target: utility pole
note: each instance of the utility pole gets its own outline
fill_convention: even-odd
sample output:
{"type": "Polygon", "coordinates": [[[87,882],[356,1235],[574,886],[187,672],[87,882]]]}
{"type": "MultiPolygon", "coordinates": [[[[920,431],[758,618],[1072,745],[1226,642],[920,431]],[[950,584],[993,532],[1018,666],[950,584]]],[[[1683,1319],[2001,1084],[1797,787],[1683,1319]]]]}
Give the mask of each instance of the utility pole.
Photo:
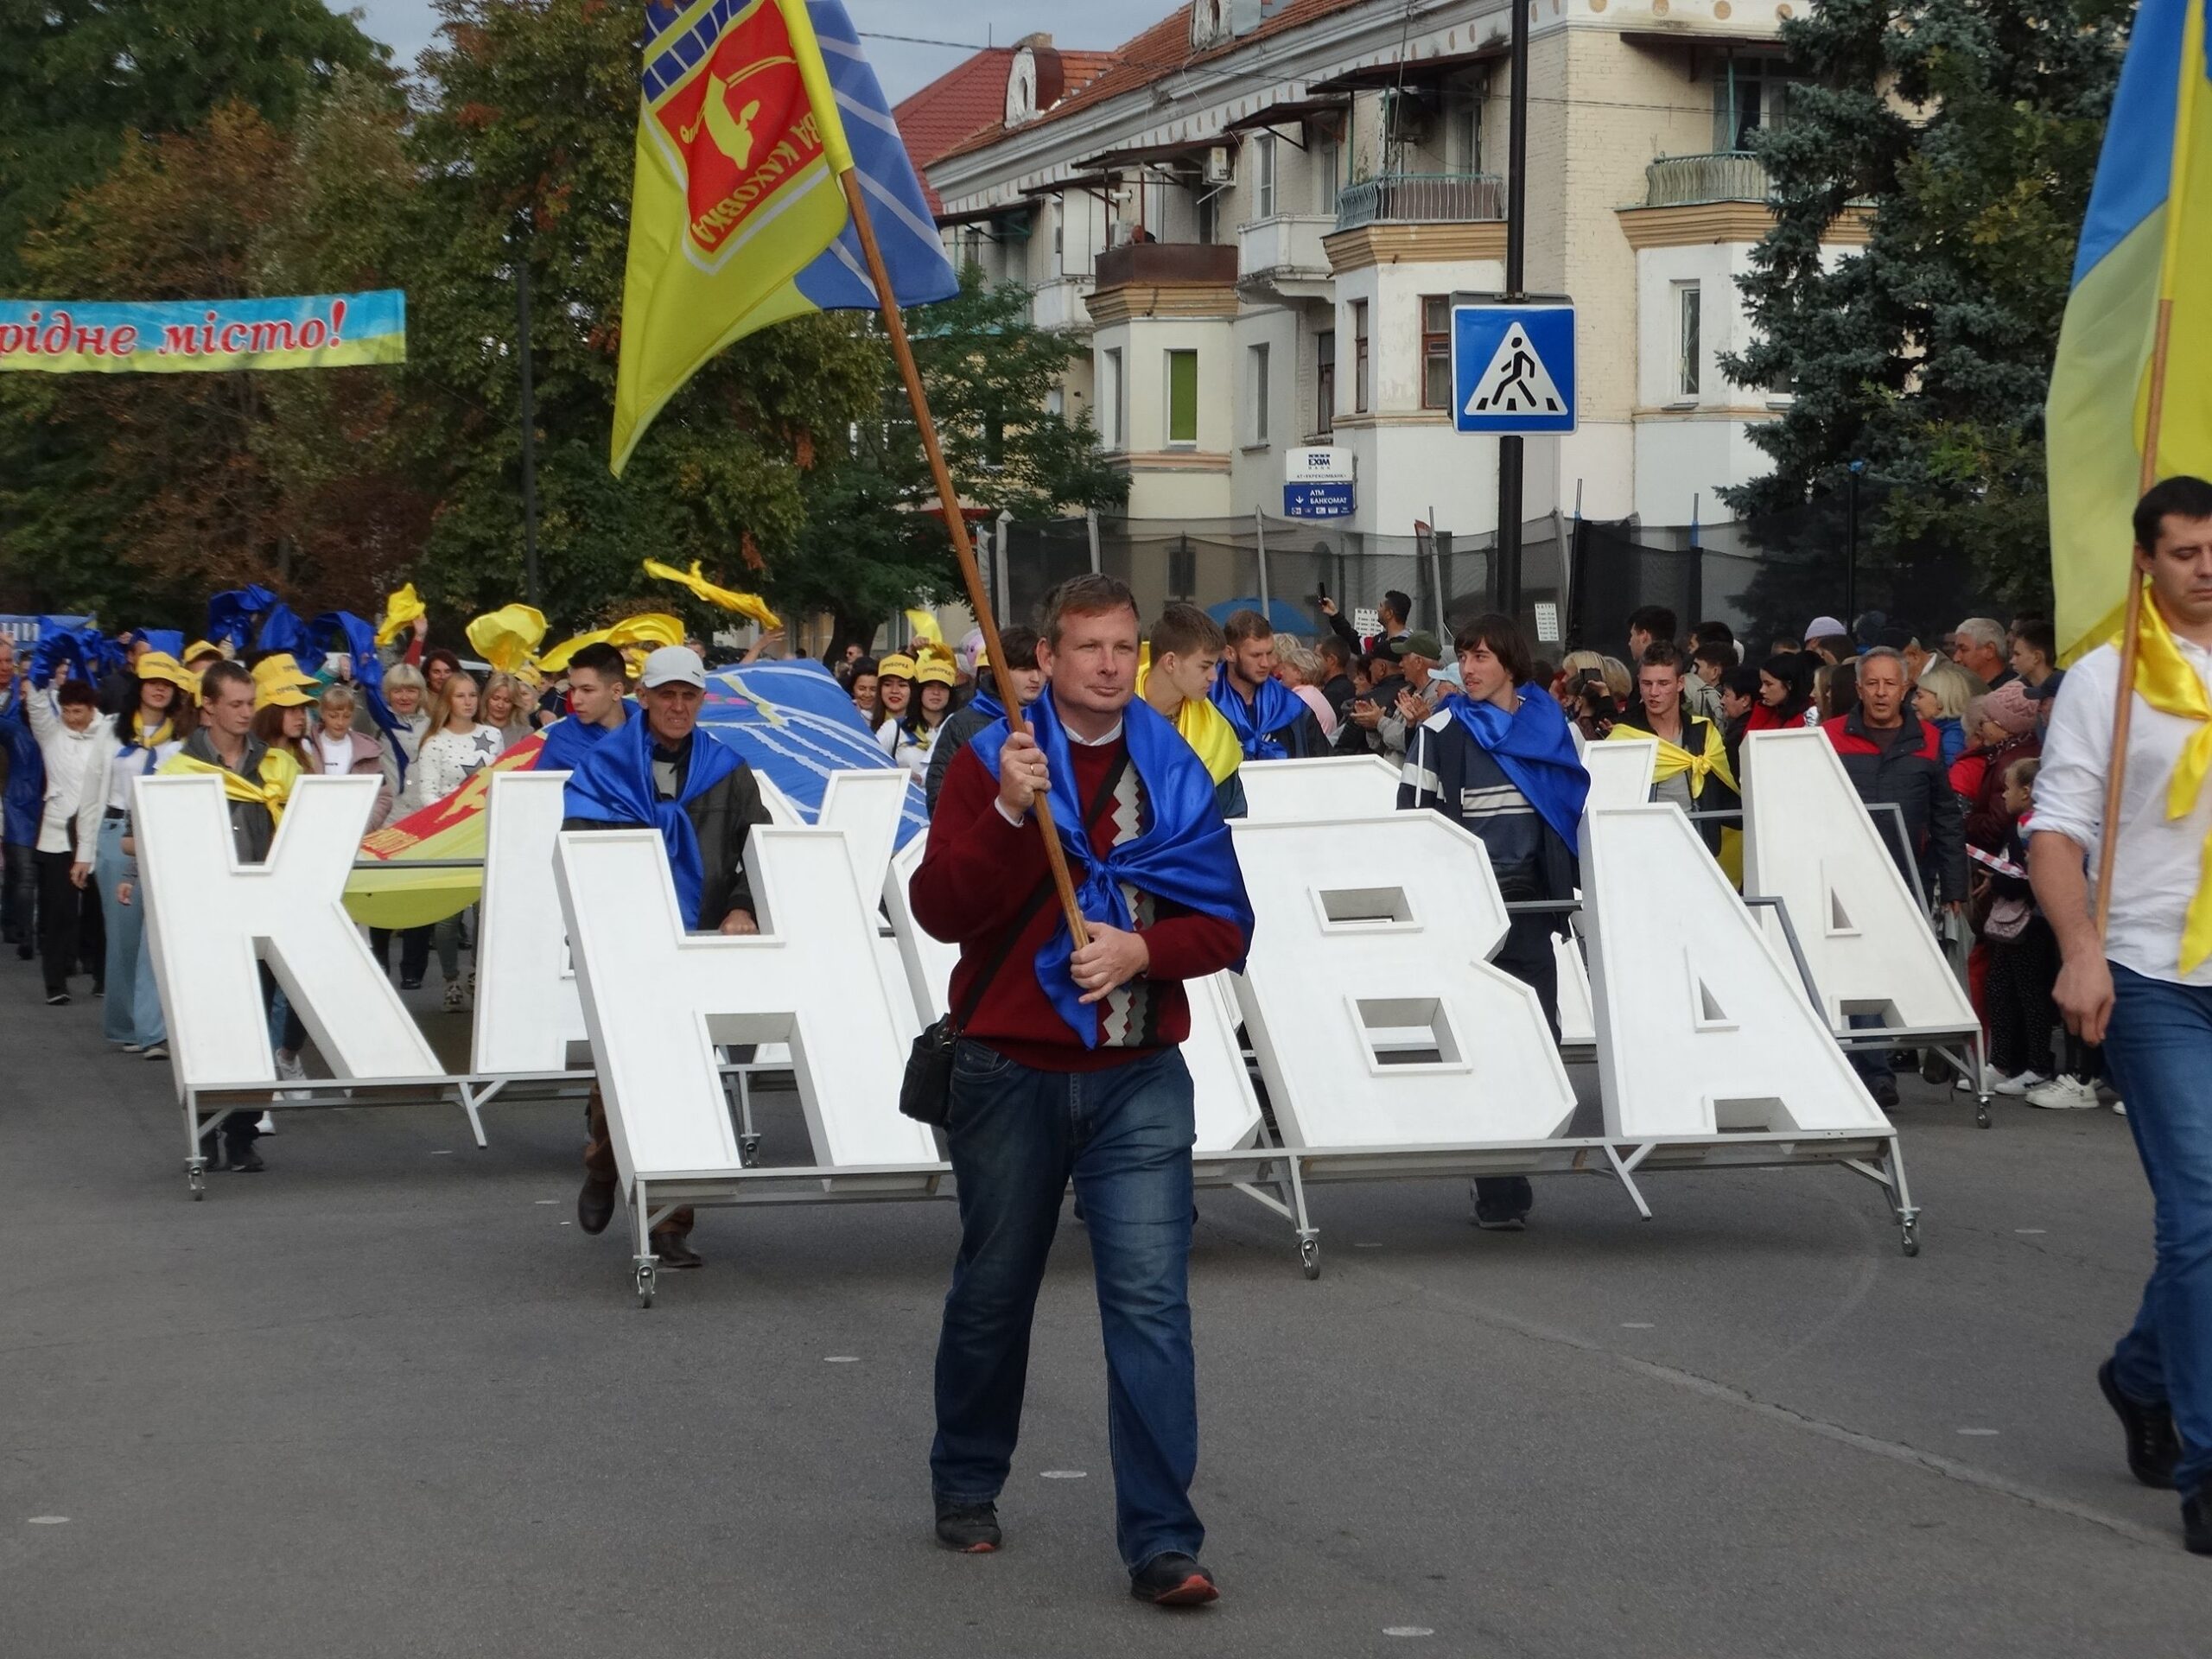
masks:
{"type": "Polygon", "coordinates": [[[524,563],[524,600],[533,608],[541,603],[537,530],[537,505],[535,471],[536,456],[533,365],[531,341],[531,271],[528,258],[527,236],[518,239],[516,255],[518,315],[518,348],[520,382],[521,457],[524,563]]]}
{"type": "MultiPolygon", "coordinates": [[[[1509,130],[1504,301],[1509,304],[1525,303],[1526,175],[1529,24],[1528,0],[1513,0],[1510,41],[1511,87],[1509,130]]],[[[1522,607],[1522,532],[1524,459],[1522,436],[1501,436],[1498,456],[1496,602],[1503,613],[1517,619],[1522,607]]]]}

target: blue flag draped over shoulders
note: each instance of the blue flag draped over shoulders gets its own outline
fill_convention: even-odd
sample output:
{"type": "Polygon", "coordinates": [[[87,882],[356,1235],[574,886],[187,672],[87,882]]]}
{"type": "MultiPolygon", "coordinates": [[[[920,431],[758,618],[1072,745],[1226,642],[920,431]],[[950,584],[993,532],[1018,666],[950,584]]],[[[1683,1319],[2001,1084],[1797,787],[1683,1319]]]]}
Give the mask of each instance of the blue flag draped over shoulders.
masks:
{"type": "Polygon", "coordinates": [[[671,802],[658,799],[653,777],[652,738],[648,721],[635,715],[595,746],[571,775],[565,790],[565,816],[613,824],[652,826],[662,836],[686,928],[697,929],[703,883],[702,856],[695,830],[683,808],[736,771],[741,761],[728,747],[703,731],[694,730],[688,766],[679,798],[671,802]]]}
{"type": "Polygon", "coordinates": [[[582,766],[593,753],[609,737],[643,720],[638,706],[625,701],[625,726],[613,729],[588,723],[570,714],[544,728],[543,741],[534,769],[543,772],[573,770],[582,766]]]}
{"type": "Polygon", "coordinates": [[[1562,709],[1549,696],[1532,688],[1522,688],[1517,709],[1510,715],[1495,704],[1463,696],[1448,700],[1455,721],[1487,752],[1550,828],[1560,836],[1570,849],[1580,849],[1580,824],[1591,784],[1562,709]]]}
{"type": "MultiPolygon", "coordinates": [[[[1248,951],[1255,925],[1229,830],[1218,810],[1212,777],[1174,727],[1139,698],[1123,710],[1123,736],[1145,797],[1146,821],[1140,835],[1100,858],[1091,846],[1076,790],[1069,740],[1049,692],[1027,708],[1031,730],[1045,755],[1049,774],[1051,810],[1074,878],[1079,907],[1088,919],[1127,931],[1134,920],[1122,888],[1124,883],[1154,897],[1236,925],[1248,951]]],[[[1033,960],[1039,982],[1062,1019],[1090,1049],[1097,1046],[1097,1005],[1085,1005],[1071,974],[1073,941],[1064,917],[1033,960]]],[[[973,738],[970,747],[995,779],[1009,729],[1003,717],[973,738]]],[[[1242,970],[1244,951],[1233,966],[1242,970]]]]}
{"type": "Polygon", "coordinates": [[[1259,683],[1254,704],[1247,705],[1230,682],[1226,663],[1217,670],[1211,691],[1211,699],[1227,718],[1248,760],[1278,760],[1287,758],[1287,749],[1268,735],[1292,724],[1308,712],[1306,705],[1291,689],[1271,678],[1259,683]]]}

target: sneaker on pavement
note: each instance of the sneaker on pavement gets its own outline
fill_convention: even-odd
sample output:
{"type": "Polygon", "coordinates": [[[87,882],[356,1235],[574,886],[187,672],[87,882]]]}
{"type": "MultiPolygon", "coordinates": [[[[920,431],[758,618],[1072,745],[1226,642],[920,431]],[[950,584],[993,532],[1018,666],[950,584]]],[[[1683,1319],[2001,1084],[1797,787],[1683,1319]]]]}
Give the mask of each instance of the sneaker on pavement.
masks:
{"type": "Polygon", "coordinates": [[[251,1141],[241,1141],[226,1147],[226,1162],[230,1173],[261,1173],[266,1166],[251,1141]]]}
{"type": "Polygon", "coordinates": [[[121,1052],[125,1054],[135,1054],[142,1052],[144,1046],[136,1042],[128,1042],[121,1045],[121,1052]]]}
{"type": "Polygon", "coordinates": [[[2127,1111],[2124,1102],[2119,1099],[2115,1099],[2111,1103],[2111,1109],[2113,1113],[2123,1117],[2127,1116],[2127,1111]]]}
{"type": "Polygon", "coordinates": [[[2030,1068],[2015,1076],[2008,1077],[1999,1072],[1993,1071],[1992,1094],[2015,1097],[2024,1096],[2050,1080],[2030,1068]]]}
{"type": "Polygon", "coordinates": [[[264,1136],[275,1135],[277,1132],[276,1122],[272,1112],[264,1111],[257,1122],[256,1126],[258,1135],[264,1136]]]}
{"type": "Polygon", "coordinates": [[[67,1005],[71,1000],[69,993],[65,990],[49,993],[45,997],[46,1005],[51,1007],[67,1005]]]}
{"type": "Polygon", "coordinates": [[[1900,1103],[1900,1096],[1893,1076],[1883,1075],[1872,1079],[1868,1084],[1870,1093],[1876,1104],[1885,1110],[1897,1108],[1900,1103]]]}
{"type": "Polygon", "coordinates": [[[2051,1109],[2094,1109],[2099,1103],[2094,1084],[2086,1079],[2063,1076],[2042,1084],[2026,1092],[2025,1099],[2028,1105],[2051,1109]]]}
{"type": "Polygon", "coordinates": [[[1181,1554],[1170,1554],[1155,1558],[1131,1575],[1131,1596],[1162,1607],[1199,1606],[1217,1599],[1220,1592],[1211,1575],[1194,1557],[1181,1554]]]}
{"type": "Polygon", "coordinates": [[[2183,1506],[2185,1544],[2190,1553],[2212,1556],[2212,1480],[2201,1484],[2194,1496],[2185,1500],[2183,1506]]]}
{"type": "Polygon", "coordinates": [[[2121,1421],[2126,1438],[2126,1457],[2132,1473],[2142,1484],[2154,1489],[2171,1490],[2175,1487],[2174,1470],[2181,1454],[2181,1446],[2170,1408],[2164,1404],[2149,1404],[2133,1400],[2122,1392],[2116,1382],[2114,1361],[2108,1357],[2096,1371],[2099,1388],[2121,1421]]]}
{"type": "Polygon", "coordinates": [[[445,981],[443,997],[443,1008],[448,1012],[462,1011],[465,1005],[465,995],[461,982],[457,977],[445,981]]]}
{"type": "Polygon", "coordinates": [[[651,1248],[660,1268],[669,1270],[690,1270],[703,1268],[705,1258],[690,1247],[686,1239],[671,1234],[657,1233],[651,1236],[651,1248]]]}
{"type": "Polygon", "coordinates": [[[961,1553],[978,1554],[993,1553],[1000,1548],[1003,1537],[994,1504],[958,1504],[938,1502],[936,1510],[935,1534],[944,1548],[961,1553]]]}
{"type": "Polygon", "coordinates": [[[169,1058],[169,1051],[166,1043],[157,1042],[147,1046],[143,1052],[143,1058],[149,1061],[164,1060],[169,1058]]]}

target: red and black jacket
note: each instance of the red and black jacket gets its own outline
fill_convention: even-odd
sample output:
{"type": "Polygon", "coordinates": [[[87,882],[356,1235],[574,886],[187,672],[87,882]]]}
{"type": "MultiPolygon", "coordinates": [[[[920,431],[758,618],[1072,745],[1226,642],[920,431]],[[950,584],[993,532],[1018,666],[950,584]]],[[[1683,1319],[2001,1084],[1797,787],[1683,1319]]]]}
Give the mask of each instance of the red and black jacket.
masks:
{"type": "Polygon", "coordinates": [[[1941,732],[1908,708],[1903,711],[1903,725],[1881,743],[1865,726],[1863,709],[1826,721],[1822,727],[1860,798],[1870,806],[1890,802],[1903,810],[1905,838],[1900,845],[1894,814],[1874,814],[1874,824],[1902,869],[1909,874],[1916,864],[1935,898],[1948,903],[1967,897],[1967,874],[1961,808],[1941,757],[1941,732]]]}

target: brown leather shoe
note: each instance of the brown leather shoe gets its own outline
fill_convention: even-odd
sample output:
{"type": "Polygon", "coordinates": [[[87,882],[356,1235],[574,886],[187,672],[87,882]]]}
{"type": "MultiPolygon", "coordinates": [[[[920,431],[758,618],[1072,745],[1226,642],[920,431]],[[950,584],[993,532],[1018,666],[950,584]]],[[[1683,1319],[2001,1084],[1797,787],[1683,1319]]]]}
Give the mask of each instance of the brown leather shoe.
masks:
{"type": "Polygon", "coordinates": [[[685,1238],[672,1234],[657,1233],[652,1236],[651,1245],[660,1268],[675,1270],[695,1269],[704,1266],[703,1257],[690,1249],[685,1238]]]}
{"type": "Polygon", "coordinates": [[[576,1205],[576,1223],[583,1233],[594,1236],[603,1232],[609,1224],[616,1207],[616,1185],[612,1182],[602,1182],[588,1176],[579,1193],[576,1205]]]}

